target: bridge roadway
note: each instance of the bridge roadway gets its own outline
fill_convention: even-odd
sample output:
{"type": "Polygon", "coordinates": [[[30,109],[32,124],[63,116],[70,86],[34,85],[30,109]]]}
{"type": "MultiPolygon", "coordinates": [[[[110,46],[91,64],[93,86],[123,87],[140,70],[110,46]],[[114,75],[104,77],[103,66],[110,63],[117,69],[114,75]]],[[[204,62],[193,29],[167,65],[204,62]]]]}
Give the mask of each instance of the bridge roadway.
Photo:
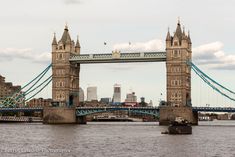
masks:
{"type": "Polygon", "coordinates": [[[76,55],[72,56],[69,60],[71,62],[82,64],[103,63],[116,63],[135,62],[162,62],[166,61],[166,52],[146,52],[124,53],[120,53],[120,51],[114,51],[113,53],[93,54],[86,54],[76,55]]]}
{"type": "MultiPolygon", "coordinates": [[[[83,116],[95,113],[108,112],[119,110],[127,111],[137,113],[153,115],[158,116],[159,112],[159,107],[132,107],[114,106],[110,106],[106,107],[76,107],[76,115],[79,116],[83,116]]],[[[192,107],[193,111],[198,112],[235,112],[235,108],[227,107],[192,107]]],[[[23,108],[0,108],[0,113],[9,112],[28,112],[43,111],[43,109],[42,107],[38,107],[32,108],[27,107],[23,108]]]]}

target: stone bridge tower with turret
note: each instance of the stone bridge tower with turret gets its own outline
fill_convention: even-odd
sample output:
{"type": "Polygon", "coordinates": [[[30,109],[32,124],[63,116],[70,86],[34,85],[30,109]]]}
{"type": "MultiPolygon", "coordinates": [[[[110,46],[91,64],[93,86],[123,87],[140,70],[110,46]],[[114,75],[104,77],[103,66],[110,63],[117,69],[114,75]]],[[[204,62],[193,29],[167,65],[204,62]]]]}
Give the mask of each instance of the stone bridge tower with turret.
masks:
{"type": "Polygon", "coordinates": [[[168,31],[166,39],[166,50],[167,58],[166,62],[167,74],[167,101],[168,105],[173,106],[191,106],[191,69],[189,65],[188,66],[187,61],[191,61],[192,57],[191,45],[192,45],[191,41],[190,36],[185,34],[185,30],[183,30],[182,32],[180,23],[178,22],[176,30],[173,36],[171,36],[169,30],[168,31]]]}
{"type": "Polygon", "coordinates": [[[79,98],[78,94],[79,90],[79,77],[80,65],[78,64],[74,64],[70,63],[69,58],[73,55],[81,54],[80,53],[80,44],[78,40],[78,38],[76,43],[72,40],[71,39],[68,28],[66,25],[61,39],[57,42],[55,35],[52,44],[52,98],[54,102],[58,102],[60,106],[77,106],[79,102],[79,98]]]}
{"type": "Polygon", "coordinates": [[[85,123],[84,118],[85,117],[76,117],[76,111],[75,107],[79,105],[79,80],[80,64],[72,63],[68,60],[72,57],[71,56],[80,54],[80,44],[77,38],[76,43],[71,39],[68,28],[66,25],[63,34],[60,40],[57,42],[55,34],[52,43],[52,100],[53,98],[52,106],[44,108],[43,115],[43,122],[49,124],[73,123],[77,123],[82,118],[82,122],[85,123]]]}
{"type": "Polygon", "coordinates": [[[192,58],[192,44],[189,33],[186,36],[185,30],[182,31],[180,21],[178,21],[176,30],[172,37],[168,29],[166,40],[166,67],[167,85],[166,83],[167,91],[167,101],[166,105],[160,109],[160,124],[167,124],[171,121],[175,119],[175,117],[181,116],[182,117],[193,123],[197,122],[191,108],[192,104],[191,103],[191,68],[188,63],[192,58]]]}

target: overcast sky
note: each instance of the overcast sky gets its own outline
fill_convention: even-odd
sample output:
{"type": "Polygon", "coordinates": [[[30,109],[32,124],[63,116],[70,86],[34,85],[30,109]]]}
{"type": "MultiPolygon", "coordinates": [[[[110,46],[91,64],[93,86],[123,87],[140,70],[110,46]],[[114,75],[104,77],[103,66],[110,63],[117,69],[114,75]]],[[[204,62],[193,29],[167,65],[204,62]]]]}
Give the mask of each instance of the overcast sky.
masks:
{"type": "MultiPolygon", "coordinates": [[[[70,34],[75,41],[78,34],[82,48],[81,53],[109,53],[115,49],[122,49],[122,52],[133,51],[154,51],[165,50],[165,39],[168,27],[170,27],[171,34],[175,31],[177,18],[180,17],[181,24],[185,26],[186,31],[190,30],[191,37],[193,45],[193,60],[199,67],[216,80],[231,89],[235,91],[235,47],[234,43],[235,27],[235,1],[230,0],[226,1],[220,0],[199,0],[195,1],[189,0],[85,0],[42,0],[38,1],[26,0],[2,0],[0,7],[0,17],[1,21],[0,32],[0,75],[5,76],[7,81],[22,85],[34,77],[50,63],[51,51],[51,44],[54,31],[58,40],[60,39],[66,22],[68,23],[70,34]],[[105,47],[103,42],[108,42],[105,47]],[[127,43],[132,42],[131,47],[127,43]]],[[[153,99],[154,105],[158,103],[159,99],[165,99],[166,89],[166,74],[165,63],[131,63],[127,64],[115,64],[85,65],[81,65],[80,82],[81,86],[84,90],[89,86],[98,86],[98,97],[112,97],[113,91],[113,85],[116,83],[121,84],[123,101],[127,92],[134,91],[138,97],[144,96],[148,102],[153,99]]],[[[198,106],[213,105],[217,104],[230,105],[235,103],[227,100],[209,88],[193,73],[193,77],[192,81],[193,105],[198,106]]],[[[39,96],[47,97],[51,97],[51,89],[49,87],[39,96]]]]}

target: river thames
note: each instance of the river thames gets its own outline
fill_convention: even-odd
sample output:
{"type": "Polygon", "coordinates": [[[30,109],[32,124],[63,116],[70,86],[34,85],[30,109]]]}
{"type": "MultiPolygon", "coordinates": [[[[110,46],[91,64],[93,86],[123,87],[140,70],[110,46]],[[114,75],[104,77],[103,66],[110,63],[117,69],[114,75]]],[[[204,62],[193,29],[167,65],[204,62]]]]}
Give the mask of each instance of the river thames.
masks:
{"type": "Polygon", "coordinates": [[[0,124],[0,145],[1,157],[34,157],[60,157],[115,157],[235,157],[235,121],[214,121],[212,122],[200,122],[198,126],[193,126],[193,135],[171,135],[161,134],[161,132],[166,130],[166,126],[159,126],[158,123],[152,122],[92,122],[85,125],[45,125],[38,123],[30,123],[0,124]]]}

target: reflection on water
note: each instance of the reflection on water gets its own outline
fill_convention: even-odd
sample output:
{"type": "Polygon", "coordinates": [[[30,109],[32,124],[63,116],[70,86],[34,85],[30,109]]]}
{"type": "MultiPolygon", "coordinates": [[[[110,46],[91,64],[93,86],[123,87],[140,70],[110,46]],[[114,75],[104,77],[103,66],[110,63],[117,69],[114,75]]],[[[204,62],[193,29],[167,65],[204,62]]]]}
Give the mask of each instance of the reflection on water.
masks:
{"type": "Polygon", "coordinates": [[[0,139],[1,143],[0,148],[1,153],[0,156],[7,157],[20,156],[18,157],[35,156],[39,157],[46,156],[55,157],[62,156],[71,157],[69,156],[100,157],[122,157],[126,156],[131,157],[156,157],[205,157],[209,156],[220,157],[235,157],[235,121],[213,121],[211,122],[200,122],[198,126],[193,126],[193,135],[171,135],[161,134],[161,132],[166,130],[166,126],[159,126],[158,123],[128,122],[93,122],[86,125],[60,125],[24,124],[0,124],[0,139]]]}

